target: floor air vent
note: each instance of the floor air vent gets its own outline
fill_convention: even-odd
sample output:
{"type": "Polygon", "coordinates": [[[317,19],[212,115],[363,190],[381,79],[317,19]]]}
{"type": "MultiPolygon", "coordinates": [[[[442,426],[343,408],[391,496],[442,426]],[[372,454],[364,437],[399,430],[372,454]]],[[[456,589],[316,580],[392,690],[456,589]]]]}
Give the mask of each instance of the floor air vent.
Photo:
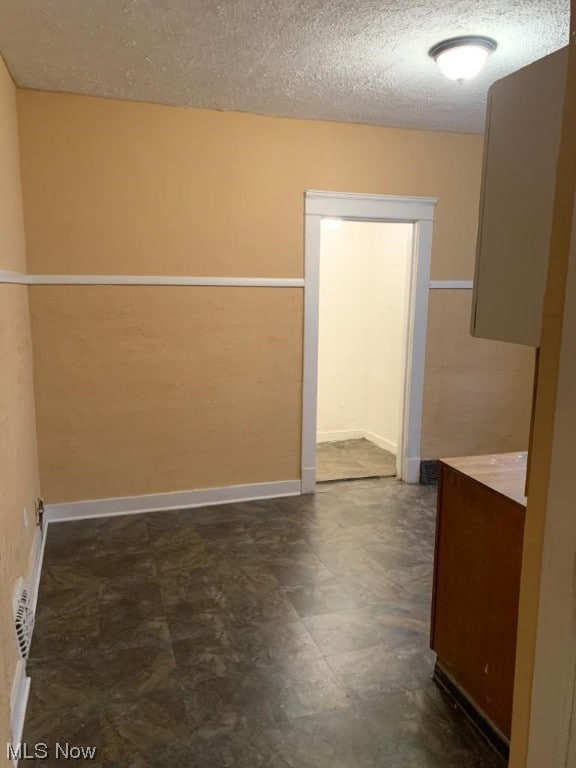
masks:
{"type": "Polygon", "coordinates": [[[21,592],[16,604],[15,617],[15,627],[18,645],[22,659],[27,659],[30,647],[34,622],[34,616],[29,592],[25,587],[21,592]]]}
{"type": "Polygon", "coordinates": [[[438,483],[438,462],[435,460],[422,460],[420,466],[420,484],[427,485],[438,483]]]}

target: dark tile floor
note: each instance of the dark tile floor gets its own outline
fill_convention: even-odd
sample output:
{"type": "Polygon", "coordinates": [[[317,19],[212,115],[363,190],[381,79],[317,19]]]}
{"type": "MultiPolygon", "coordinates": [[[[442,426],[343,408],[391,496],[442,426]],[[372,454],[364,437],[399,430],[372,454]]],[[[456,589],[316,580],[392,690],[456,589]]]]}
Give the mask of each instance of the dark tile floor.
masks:
{"type": "Polygon", "coordinates": [[[321,482],[345,479],[355,479],[381,477],[392,477],[396,475],[396,456],[390,452],[381,448],[365,438],[355,439],[317,444],[317,481],[321,482]]]}
{"type": "MultiPolygon", "coordinates": [[[[322,485],[315,496],[56,524],[49,528],[36,624],[29,665],[32,685],[25,731],[25,741],[97,746],[96,759],[67,761],[75,765],[117,768],[495,768],[502,765],[457,711],[445,701],[430,679],[434,659],[427,646],[434,530],[435,490],[387,479],[322,485]]],[[[61,760],[38,760],[38,766],[61,765],[61,760]]]]}

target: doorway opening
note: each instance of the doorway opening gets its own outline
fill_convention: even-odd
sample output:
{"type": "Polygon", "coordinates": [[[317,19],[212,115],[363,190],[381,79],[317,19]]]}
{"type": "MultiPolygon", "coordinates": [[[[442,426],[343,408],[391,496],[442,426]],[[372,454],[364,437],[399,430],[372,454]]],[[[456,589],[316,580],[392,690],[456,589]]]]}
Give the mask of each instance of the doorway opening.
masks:
{"type": "Polygon", "coordinates": [[[405,223],[324,218],[322,222],[320,249],[317,426],[317,482],[392,476],[399,474],[399,447],[402,443],[403,412],[408,334],[408,305],[413,233],[413,224],[405,223]]]}
{"type": "MultiPolygon", "coordinates": [[[[321,273],[324,272],[324,285],[344,281],[344,275],[329,274],[330,264],[322,255],[322,241],[329,242],[343,227],[346,233],[361,225],[404,225],[404,229],[393,230],[388,227],[390,237],[409,238],[404,276],[403,327],[394,359],[401,361],[396,366],[396,374],[390,378],[399,383],[396,402],[393,407],[394,394],[381,398],[379,404],[388,403],[398,419],[389,434],[397,436],[389,438],[367,424],[354,428],[344,425],[350,439],[367,441],[355,447],[365,451],[379,448],[395,455],[395,460],[388,457],[390,473],[407,482],[418,483],[420,471],[420,448],[432,234],[436,198],[386,196],[307,191],[305,205],[305,288],[302,435],[302,493],[314,493],[317,479],[318,439],[322,452],[330,452],[325,443],[337,443],[339,422],[328,416],[328,402],[344,381],[335,380],[343,373],[326,373],[325,365],[344,344],[342,334],[346,335],[351,327],[342,322],[344,314],[350,311],[345,298],[339,302],[324,296],[321,309],[321,273]],[[331,315],[339,330],[320,327],[321,315],[325,311],[331,315]],[[338,225],[321,223],[326,220],[338,220],[338,225]],[[322,366],[319,380],[319,362],[322,366]],[[362,433],[354,437],[354,431],[362,433]]],[[[373,388],[376,393],[380,385],[378,375],[373,373],[373,388]]],[[[333,364],[348,368],[352,367],[342,357],[333,364]]],[[[373,336],[377,339],[379,319],[375,319],[373,336]]],[[[378,240],[380,229],[373,231],[373,239],[378,240]]],[[[385,260],[373,266],[375,270],[385,265],[385,260]]],[[[322,478],[328,478],[322,466],[322,478]]],[[[353,345],[349,338],[347,344],[351,349],[353,345]]]]}

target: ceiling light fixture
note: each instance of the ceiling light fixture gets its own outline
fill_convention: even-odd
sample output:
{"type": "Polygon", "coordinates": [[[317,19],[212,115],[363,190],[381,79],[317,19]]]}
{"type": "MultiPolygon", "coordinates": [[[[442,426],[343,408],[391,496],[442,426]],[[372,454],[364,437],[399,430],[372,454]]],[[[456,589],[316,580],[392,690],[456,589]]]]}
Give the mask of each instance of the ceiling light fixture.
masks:
{"type": "Polygon", "coordinates": [[[443,74],[448,78],[461,83],[474,77],[482,70],[489,56],[497,47],[496,41],[491,38],[482,36],[463,36],[445,40],[434,45],[429,51],[429,55],[435,60],[443,74]]]}

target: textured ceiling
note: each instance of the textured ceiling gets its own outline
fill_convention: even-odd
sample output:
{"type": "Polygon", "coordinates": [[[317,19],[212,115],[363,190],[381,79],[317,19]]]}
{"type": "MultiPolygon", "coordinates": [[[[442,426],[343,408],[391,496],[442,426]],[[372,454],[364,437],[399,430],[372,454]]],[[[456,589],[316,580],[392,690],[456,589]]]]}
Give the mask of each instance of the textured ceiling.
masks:
{"type": "Polygon", "coordinates": [[[164,103],[287,116],[434,129],[482,132],[486,90],[492,81],[568,43],[569,0],[253,0],[0,0],[0,49],[18,85],[22,87],[164,103]],[[476,33],[494,37],[500,46],[479,78],[461,86],[444,78],[426,52],[435,43],[450,36],[476,33]]]}

